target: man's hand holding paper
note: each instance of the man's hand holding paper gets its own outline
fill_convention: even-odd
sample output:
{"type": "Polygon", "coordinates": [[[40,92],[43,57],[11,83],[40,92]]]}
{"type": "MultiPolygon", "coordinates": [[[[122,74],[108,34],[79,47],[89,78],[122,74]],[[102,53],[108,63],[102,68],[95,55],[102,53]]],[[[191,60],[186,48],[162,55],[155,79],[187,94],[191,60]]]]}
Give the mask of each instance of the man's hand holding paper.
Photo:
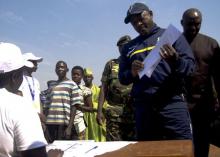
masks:
{"type": "Polygon", "coordinates": [[[178,56],[177,52],[175,50],[171,45],[180,37],[181,33],[179,30],[172,25],[169,25],[165,32],[163,34],[160,38],[159,43],[158,41],[155,47],[145,59],[144,62],[144,69],[138,73],[140,78],[146,75],[150,78],[152,74],[161,59],[161,57],[165,59],[172,58],[177,58],[178,56]]]}
{"type": "Polygon", "coordinates": [[[135,77],[139,74],[138,73],[144,69],[144,65],[143,62],[142,62],[138,60],[134,60],[132,63],[131,70],[132,76],[135,77]]]}
{"type": "Polygon", "coordinates": [[[161,57],[167,61],[169,65],[170,64],[176,63],[175,62],[178,58],[179,56],[175,49],[171,46],[173,45],[168,44],[164,44],[160,49],[160,53],[161,57]]]}

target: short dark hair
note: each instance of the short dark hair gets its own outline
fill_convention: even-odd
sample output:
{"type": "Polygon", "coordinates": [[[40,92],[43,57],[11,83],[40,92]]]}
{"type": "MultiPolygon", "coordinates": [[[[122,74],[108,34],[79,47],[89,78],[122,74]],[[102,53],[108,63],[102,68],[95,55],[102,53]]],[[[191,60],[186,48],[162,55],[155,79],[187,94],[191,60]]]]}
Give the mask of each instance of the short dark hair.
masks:
{"type": "Polygon", "coordinates": [[[71,71],[72,74],[73,70],[80,70],[83,76],[84,74],[84,69],[80,66],[74,66],[71,71]]]}
{"type": "Polygon", "coordinates": [[[200,12],[201,11],[196,8],[190,8],[185,11],[184,12],[182,16],[182,20],[183,19],[187,17],[193,12],[197,12],[198,13],[198,17],[199,15],[202,19],[202,13],[200,12]]]}
{"type": "Polygon", "coordinates": [[[64,61],[61,60],[56,63],[56,68],[58,64],[63,63],[67,68],[68,70],[67,63],[64,61]]]}

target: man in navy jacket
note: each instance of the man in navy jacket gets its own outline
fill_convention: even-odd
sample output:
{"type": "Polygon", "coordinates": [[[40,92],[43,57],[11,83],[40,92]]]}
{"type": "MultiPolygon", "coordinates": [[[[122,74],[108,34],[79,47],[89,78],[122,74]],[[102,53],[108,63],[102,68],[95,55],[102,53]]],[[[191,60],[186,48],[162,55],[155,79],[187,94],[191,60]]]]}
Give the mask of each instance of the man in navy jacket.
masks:
{"type": "Polygon", "coordinates": [[[145,58],[154,47],[164,31],[153,22],[153,13],[144,3],[135,3],[127,10],[127,15],[124,21],[126,24],[130,22],[134,28],[140,35],[124,46],[121,56],[119,71],[119,78],[121,83],[127,85],[133,82],[133,86],[131,94],[134,99],[137,132],[138,136],[138,140],[160,140],[183,139],[191,139],[192,137],[191,124],[186,103],[184,100],[182,95],[183,91],[183,79],[191,74],[194,68],[194,58],[191,49],[186,40],[183,36],[180,36],[173,45],[167,44],[163,45],[160,49],[161,60],[150,78],[145,75],[141,78],[139,78],[138,74],[144,67],[143,61],[145,58]]]}

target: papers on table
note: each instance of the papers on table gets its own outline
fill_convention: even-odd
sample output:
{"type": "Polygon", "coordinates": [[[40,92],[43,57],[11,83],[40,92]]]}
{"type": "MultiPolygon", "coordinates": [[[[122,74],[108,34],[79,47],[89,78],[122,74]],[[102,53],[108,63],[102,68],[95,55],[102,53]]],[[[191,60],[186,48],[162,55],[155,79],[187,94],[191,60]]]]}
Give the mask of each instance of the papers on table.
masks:
{"type": "Polygon", "coordinates": [[[50,143],[47,147],[48,152],[51,149],[56,149],[54,148],[60,149],[64,151],[64,157],[82,157],[86,156],[86,154],[90,153],[92,150],[97,148],[97,146],[94,141],[62,141],[56,140],[58,141],[54,141],[51,145],[50,143]]]}
{"type": "Polygon", "coordinates": [[[154,49],[152,50],[151,51],[145,59],[144,62],[144,68],[140,73],[139,71],[139,76],[141,79],[144,75],[148,75],[146,76],[151,77],[152,74],[159,62],[160,62],[161,58],[160,53],[159,55],[160,49],[164,44],[171,44],[171,45],[178,39],[181,34],[181,32],[175,27],[174,27],[171,23],[160,38],[159,43],[158,41],[154,49]]]}
{"type": "Polygon", "coordinates": [[[63,157],[94,157],[95,155],[99,155],[119,149],[131,143],[136,143],[134,142],[128,142],[124,141],[116,142],[103,142],[85,141],[67,141],[57,140],[47,146],[47,151],[49,151],[51,149],[56,149],[54,148],[60,149],[64,151],[64,153],[63,157]]]}

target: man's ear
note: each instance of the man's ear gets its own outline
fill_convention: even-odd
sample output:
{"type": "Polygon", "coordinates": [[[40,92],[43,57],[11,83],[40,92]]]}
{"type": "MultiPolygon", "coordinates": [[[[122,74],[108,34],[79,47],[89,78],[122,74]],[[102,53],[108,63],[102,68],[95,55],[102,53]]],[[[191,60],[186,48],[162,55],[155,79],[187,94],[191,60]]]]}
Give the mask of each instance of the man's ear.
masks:
{"type": "Polygon", "coordinates": [[[150,10],[149,9],[149,13],[152,17],[153,16],[153,12],[150,10]]]}
{"type": "Polygon", "coordinates": [[[67,69],[67,73],[69,71],[68,67],[67,69]]]}
{"type": "Polygon", "coordinates": [[[180,22],[183,27],[183,20],[180,21],[180,22]]]}

